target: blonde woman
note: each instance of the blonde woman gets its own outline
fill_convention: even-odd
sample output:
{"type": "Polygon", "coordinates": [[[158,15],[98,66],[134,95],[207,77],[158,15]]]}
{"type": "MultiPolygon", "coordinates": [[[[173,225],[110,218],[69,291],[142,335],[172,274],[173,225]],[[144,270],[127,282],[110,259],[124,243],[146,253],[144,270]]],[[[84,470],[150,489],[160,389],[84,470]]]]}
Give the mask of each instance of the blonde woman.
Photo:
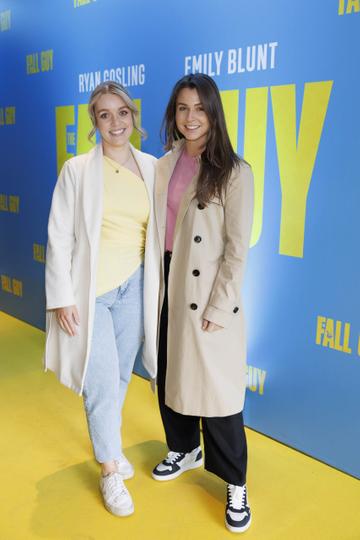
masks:
{"type": "Polygon", "coordinates": [[[62,383],[83,396],[89,431],[95,457],[101,465],[100,486],[106,508],[115,515],[124,516],[134,512],[133,501],[123,482],[133,476],[134,469],[122,452],[120,431],[121,423],[121,411],[136,356],[143,341],[143,362],[151,377],[155,377],[156,363],[156,339],[159,257],[156,247],[152,207],[155,158],[137,150],[128,141],[134,129],[142,131],[137,124],[138,111],[127,91],[119,83],[107,82],[97,86],[90,97],[89,113],[93,126],[89,138],[98,130],[101,141],[89,153],[71,158],[64,164],[54,191],[49,221],[46,273],[47,333],[45,360],[46,369],[54,371],[62,383]]]}

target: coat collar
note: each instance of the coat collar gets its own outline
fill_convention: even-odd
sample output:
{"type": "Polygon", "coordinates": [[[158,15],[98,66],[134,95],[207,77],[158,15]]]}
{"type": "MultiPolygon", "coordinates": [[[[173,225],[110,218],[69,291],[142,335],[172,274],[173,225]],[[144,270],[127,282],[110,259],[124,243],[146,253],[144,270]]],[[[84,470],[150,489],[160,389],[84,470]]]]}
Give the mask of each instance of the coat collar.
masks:
{"type": "MultiPolygon", "coordinates": [[[[83,207],[85,219],[85,224],[90,244],[93,245],[93,242],[98,240],[100,234],[103,211],[103,187],[104,183],[103,168],[103,150],[101,142],[87,153],[83,173],[83,207]]],[[[136,162],[147,189],[151,206],[152,206],[153,178],[154,175],[151,160],[143,153],[130,144],[130,149],[136,162]]]]}
{"type": "Polygon", "coordinates": [[[86,156],[83,172],[83,180],[82,184],[83,194],[83,208],[86,228],[90,245],[93,245],[94,240],[98,240],[101,221],[102,220],[103,206],[103,152],[101,144],[97,144],[86,156]]]}
{"type": "Polygon", "coordinates": [[[167,193],[168,189],[168,185],[176,164],[178,160],[183,149],[184,143],[184,139],[175,142],[173,146],[172,150],[165,154],[158,162],[158,173],[156,183],[156,194],[167,193]]]}
{"type": "MultiPolygon", "coordinates": [[[[169,152],[158,161],[156,179],[156,186],[155,190],[156,206],[155,210],[156,214],[156,220],[158,233],[162,254],[163,254],[165,247],[166,220],[167,216],[167,202],[168,188],[170,180],[185,143],[185,139],[181,139],[174,143],[172,151],[169,152]]],[[[196,190],[198,175],[197,173],[193,178],[183,195],[178,212],[174,232],[174,244],[184,218],[191,202],[194,198],[196,194],[196,190]]]]}
{"type": "Polygon", "coordinates": [[[153,177],[154,175],[152,165],[148,155],[144,154],[144,153],[137,149],[130,143],[130,150],[137,165],[140,172],[142,178],[148,189],[153,187],[153,177]]]}

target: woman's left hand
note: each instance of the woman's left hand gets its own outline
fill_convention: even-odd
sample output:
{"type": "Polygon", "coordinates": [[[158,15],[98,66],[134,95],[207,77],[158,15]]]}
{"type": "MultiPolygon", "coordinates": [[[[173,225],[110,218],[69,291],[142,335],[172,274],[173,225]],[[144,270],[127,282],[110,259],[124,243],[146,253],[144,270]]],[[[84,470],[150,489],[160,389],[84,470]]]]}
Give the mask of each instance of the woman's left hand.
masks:
{"type": "Polygon", "coordinates": [[[202,330],[209,332],[212,332],[217,331],[223,329],[223,327],[216,324],[212,322],[205,319],[203,319],[202,328],[202,330]]]}

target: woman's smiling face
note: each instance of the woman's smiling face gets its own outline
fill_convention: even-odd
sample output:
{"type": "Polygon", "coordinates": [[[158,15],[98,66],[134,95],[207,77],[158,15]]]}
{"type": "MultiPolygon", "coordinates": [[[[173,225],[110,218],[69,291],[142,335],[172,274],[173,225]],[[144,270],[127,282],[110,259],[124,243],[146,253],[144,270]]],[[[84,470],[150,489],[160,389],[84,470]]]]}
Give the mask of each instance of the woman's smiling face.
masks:
{"type": "Polygon", "coordinates": [[[134,127],[133,122],[132,115],[130,110],[124,101],[120,96],[109,93],[100,96],[95,105],[95,109],[96,125],[100,133],[102,140],[105,145],[113,146],[117,147],[122,146],[127,143],[132,133],[134,127]]]}
{"type": "Polygon", "coordinates": [[[190,88],[183,88],[178,94],[176,102],[176,116],[175,118],[178,131],[184,136],[187,141],[202,144],[206,144],[210,127],[209,119],[204,109],[196,89],[190,88]]]}

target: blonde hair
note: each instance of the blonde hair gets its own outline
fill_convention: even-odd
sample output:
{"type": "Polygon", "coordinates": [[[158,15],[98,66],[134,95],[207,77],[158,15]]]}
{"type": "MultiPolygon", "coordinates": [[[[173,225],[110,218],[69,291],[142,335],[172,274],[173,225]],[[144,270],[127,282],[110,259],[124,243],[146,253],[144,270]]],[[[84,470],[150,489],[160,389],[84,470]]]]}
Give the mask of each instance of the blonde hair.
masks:
{"type": "Polygon", "coordinates": [[[96,122],[95,106],[98,100],[102,95],[109,94],[113,94],[119,96],[125,103],[131,112],[134,128],[134,129],[140,133],[141,137],[145,138],[147,134],[145,130],[138,124],[138,120],[139,112],[135,104],[127,90],[120,84],[114,81],[105,81],[107,82],[100,83],[93,91],[90,97],[88,108],[88,113],[93,126],[88,135],[88,140],[92,143],[92,139],[96,132],[97,127],[96,122]]]}

